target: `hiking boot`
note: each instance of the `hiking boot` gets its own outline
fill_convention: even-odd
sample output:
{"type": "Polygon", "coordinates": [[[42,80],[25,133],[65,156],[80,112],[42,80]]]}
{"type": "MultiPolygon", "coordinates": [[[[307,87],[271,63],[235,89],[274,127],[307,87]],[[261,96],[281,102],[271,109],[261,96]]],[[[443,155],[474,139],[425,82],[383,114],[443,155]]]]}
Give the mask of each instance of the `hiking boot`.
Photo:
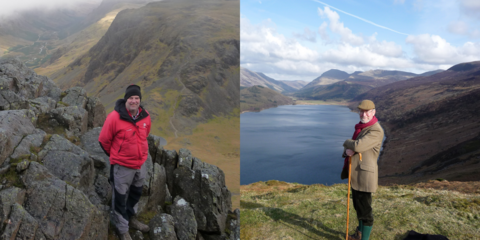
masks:
{"type": "Polygon", "coordinates": [[[120,240],[132,240],[131,236],[130,236],[129,232],[124,233],[119,235],[120,240]]]}
{"type": "Polygon", "coordinates": [[[362,236],[362,232],[358,229],[358,226],[354,234],[353,235],[349,235],[348,240],[361,240],[362,236]]]}
{"type": "Polygon", "coordinates": [[[142,223],[135,218],[132,218],[129,222],[129,226],[135,229],[145,233],[148,233],[150,229],[148,225],[142,223]]]}

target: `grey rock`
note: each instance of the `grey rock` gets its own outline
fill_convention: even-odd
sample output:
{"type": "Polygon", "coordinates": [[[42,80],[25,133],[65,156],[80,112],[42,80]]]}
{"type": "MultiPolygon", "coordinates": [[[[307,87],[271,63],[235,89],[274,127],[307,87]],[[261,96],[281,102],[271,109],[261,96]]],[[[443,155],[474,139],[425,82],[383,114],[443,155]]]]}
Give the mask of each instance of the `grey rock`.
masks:
{"type": "Polygon", "coordinates": [[[14,187],[10,187],[12,188],[5,189],[1,191],[0,192],[0,229],[3,229],[5,225],[5,222],[10,214],[12,205],[16,203],[23,205],[25,198],[26,191],[22,189],[14,187]]]}
{"type": "Polygon", "coordinates": [[[30,166],[24,173],[22,178],[27,189],[28,195],[25,201],[25,210],[34,218],[38,221],[40,234],[43,234],[46,239],[106,239],[108,234],[108,224],[109,220],[108,213],[100,211],[90,202],[84,193],[67,184],[50,173],[47,168],[36,162],[31,162],[30,166]]]}
{"type": "Polygon", "coordinates": [[[179,150],[177,167],[184,166],[188,168],[192,168],[192,158],[191,153],[188,149],[182,148],[179,150]]]}
{"type": "Polygon", "coordinates": [[[144,164],[146,168],[147,172],[146,177],[145,177],[143,186],[142,195],[137,205],[136,204],[137,213],[141,214],[142,213],[149,210],[147,205],[149,201],[150,198],[151,188],[152,179],[154,174],[154,170],[152,160],[150,155],[148,155],[148,157],[144,164]]]}
{"type": "Polygon", "coordinates": [[[90,156],[94,163],[95,168],[102,169],[106,168],[109,163],[105,162],[105,159],[103,157],[96,155],[92,155],[90,156]]]}
{"type": "Polygon", "coordinates": [[[0,78],[5,80],[0,80],[1,87],[9,90],[26,99],[34,99],[43,96],[51,97],[57,101],[59,98],[61,91],[52,80],[44,76],[39,76],[31,69],[19,60],[14,58],[0,59],[0,78]]]}
{"type": "Polygon", "coordinates": [[[147,209],[150,210],[155,209],[157,205],[160,205],[162,209],[165,207],[166,189],[166,178],[165,171],[164,167],[156,163],[154,163],[154,169],[153,176],[151,179],[149,195],[149,200],[147,204],[147,209]]]}
{"type": "Polygon", "coordinates": [[[235,209],[232,213],[230,210],[227,218],[227,222],[225,231],[229,240],[236,240],[240,239],[240,211],[239,209],[235,209]]]}
{"type": "Polygon", "coordinates": [[[23,160],[19,163],[18,163],[16,167],[16,171],[19,173],[23,171],[28,168],[28,167],[30,163],[30,161],[29,161],[25,159],[23,160]]]}
{"type": "Polygon", "coordinates": [[[93,184],[95,174],[93,162],[87,153],[80,148],[61,136],[54,134],[41,152],[43,164],[54,175],[60,179],[65,181],[74,187],[86,192],[93,184]]]}
{"type": "Polygon", "coordinates": [[[0,93],[0,110],[15,110],[26,109],[28,105],[28,100],[18,95],[14,92],[9,90],[1,90],[0,93]]]}
{"type": "Polygon", "coordinates": [[[163,165],[163,160],[162,155],[164,148],[162,147],[166,145],[166,141],[164,138],[154,135],[150,134],[147,138],[149,147],[149,152],[152,157],[153,162],[158,164],[163,165]]]}
{"type": "Polygon", "coordinates": [[[132,240],[144,240],[144,238],[143,233],[138,230],[137,231],[136,230],[132,236],[131,234],[132,240]]]}
{"type": "Polygon", "coordinates": [[[194,209],[198,225],[198,230],[211,233],[220,233],[223,235],[228,212],[231,208],[231,194],[225,185],[225,177],[223,171],[216,166],[203,162],[195,161],[195,166],[193,166],[196,170],[187,167],[181,166],[174,170],[175,179],[174,180],[173,196],[180,196],[190,203],[194,209]]]}
{"type": "Polygon", "coordinates": [[[165,203],[168,204],[172,204],[173,202],[173,198],[171,194],[168,189],[168,185],[166,185],[166,194],[165,203]]]}
{"type": "Polygon", "coordinates": [[[80,87],[73,87],[64,91],[65,96],[60,100],[65,103],[69,106],[77,106],[81,108],[86,108],[87,100],[87,95],[85,89],[84,89],[80,87]]]}
{"type": "Polygon", "coordinates": [[[152,218],[149,224],[150,229],[149,236],[151,240],[177,240],[177,237],[175,232],[175,228],[174,219],[172,216],[165,213],[160,213],[162,214],[158,214],[153,218],[152,218]]]}
{"type": "Polygon", "coordinates": [[[44,138],[47,134],[43,130],[36,128],[33,133],[23,138],[19,145],[15,148],[15,150],[11,156],[9,157],[16,159],[21,157],[25,157],[27,154],[28,156],[32,153],[30,151],[32,147],[39,147],[42,145],[44,138]]]}
{"type": "Polygon", "coordinates": [[[179,240],[193,240],[196,238],[197,228],[197,224],[195,218],[194,212],[189,203],[179,196],[174,198],[174,204],[167,206],[167,212],[173,217],[175,225],[175,229],[177,236],[179,240]]]}
{"type": "Polygon", "coordinates": [[[108,206],[111,202],[112,194],[112,189],[111,185],[108,181],[108,178],[102,175],[97,175],[94,184],[95,191],[100,199],[101,203],[108,206]]]}
{"type": "Polygon", "coordinates": [[[39,225],[37,221],[18,203],[14,203],[12,206],[12,210],[9,219],[9,224],[7,224],[2,235],[1,234],[0,239],[34,239],[37,230],[39,225]]]}
{"type": "Polygon", "coordinates": [[[44,114],[50,111],[56,107],[57,103],[55,100],[49,97],[39,97],[39,98],[28,100],[28,109],[32,110],[37,116],[41,114],[44,114]]]}
{"type": "Polygon", "coordinates": [[[162,154],[163,158],[163,164],[165,168],[166,172],[167,183],[169,192],[171,193],[173,192],[174,174],[174,170],[176,169],[178,158],[177,152],[174,150],[164,150],[162,154]]]}
{"type": "Polygon", "coordinates": [[[72,137],[74,136],[79,137],[87,131],[88,121],[88,112],[84,109],[77,106],[70,106],[68,107],[62,107],[54,109],[47,114],[47,118],[50,120],[52,119],[56,121],[59,125],[64,127],[67,136],[72,137]]]}
{"type": "Polygon", "coordinates": [[[26,110],[10,110],[8,111],[0,111],[0,167],[4,163],[7,158],[12,154],[14,150],[25,136],[32,134],[35,130],[34,122],[36,121],[35,115],[32,111],[26,110]]]}
{"type": "Polygon", "coordinates": [[[105,122],[106,116],[105,108],[98,98],[94,97],[89,97],[87,101],[86,108],[86,109],[88,113],[88,128],[90,129],[103,126],[104,122],[105,122]]]}
{"type": "Polygon", "coordinates": [[[110,174],[110,166],[109,157],[105,154],[100,145],[98,140],[102,127],[97,127],[90,130],[84,134],[81,138],[81,148],[88,152],[92,158],[97,168],[101,170],[96,172],[108,178],[110,174]],[[100,163],[100,157],[104,163],[100,163]],[[105,168],[101,168],[104,164],[105,168]]]}

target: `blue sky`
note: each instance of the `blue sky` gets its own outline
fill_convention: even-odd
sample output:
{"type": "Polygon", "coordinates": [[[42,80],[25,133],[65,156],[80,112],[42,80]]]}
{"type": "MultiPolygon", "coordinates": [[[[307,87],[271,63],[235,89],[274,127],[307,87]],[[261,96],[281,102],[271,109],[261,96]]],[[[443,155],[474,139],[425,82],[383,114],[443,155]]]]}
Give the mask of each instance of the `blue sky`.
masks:
{"type": "Polygon", "coordinates": [[[360,1],[346,0],[282,0],[240,0],[241,25],[240,34],[241,42],[241,66],[250,70],[263,73],[277,80],[301,80],[310,81],[331,69],[338,69],[351,73],[355,71],[366,71],[375,69],[396,70],[418,73],[439,69],[446,69],[458,63],[480,60],[480,0],[410,0],[364,0],[360,1]]]}

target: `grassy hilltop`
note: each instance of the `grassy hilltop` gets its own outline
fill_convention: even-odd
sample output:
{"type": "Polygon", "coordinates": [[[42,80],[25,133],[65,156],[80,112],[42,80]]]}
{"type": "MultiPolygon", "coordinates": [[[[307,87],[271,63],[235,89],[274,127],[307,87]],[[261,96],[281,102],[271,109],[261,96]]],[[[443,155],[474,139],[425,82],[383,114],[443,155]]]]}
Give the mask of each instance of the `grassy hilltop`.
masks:
{"type": "MultiPolygon", "coordinates": [[[[326,186],[318,184],[306,185],[271,180],[266,182],[259,182],[248,185],[241,186],[241,240],[256,239],[345,239],[347,196],[347,184],[338,184],[331,186],[326,186]]],[[[414,185],[381,186],[373,196],[373,208],[375,221],[370,239],[403,239],[410,229],[425,234],[441,234],[451,239],[473,239],[478,238],[480,231],[480,182],[451,182],[434,180],[414,185]]],[[[350,206],[350,221],[349,228],[351,234],[357,225],[356,215],[351,201],[350,206]]]]}

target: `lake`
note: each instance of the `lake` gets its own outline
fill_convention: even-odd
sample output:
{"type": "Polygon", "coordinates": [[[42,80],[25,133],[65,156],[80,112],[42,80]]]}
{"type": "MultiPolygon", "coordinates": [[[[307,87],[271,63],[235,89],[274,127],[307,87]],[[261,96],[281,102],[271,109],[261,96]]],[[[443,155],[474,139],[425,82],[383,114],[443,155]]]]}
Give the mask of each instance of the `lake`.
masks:
{"type": "Polygon", "coordinates": [[[330,105],[287,105],[269,109],[259,112],[249,112],[241,114],[240,124],[241,144],[241,185],[261,181],[276,180],[306,184],[318,183],[328,185],[347,182],[347,180],[341,180],[340,175],[344,160],[341,156],[343,149],[343,142],[352,137],[354,130],[354,125],[359,122],[359,115],[344,106],[330,105]]]}

